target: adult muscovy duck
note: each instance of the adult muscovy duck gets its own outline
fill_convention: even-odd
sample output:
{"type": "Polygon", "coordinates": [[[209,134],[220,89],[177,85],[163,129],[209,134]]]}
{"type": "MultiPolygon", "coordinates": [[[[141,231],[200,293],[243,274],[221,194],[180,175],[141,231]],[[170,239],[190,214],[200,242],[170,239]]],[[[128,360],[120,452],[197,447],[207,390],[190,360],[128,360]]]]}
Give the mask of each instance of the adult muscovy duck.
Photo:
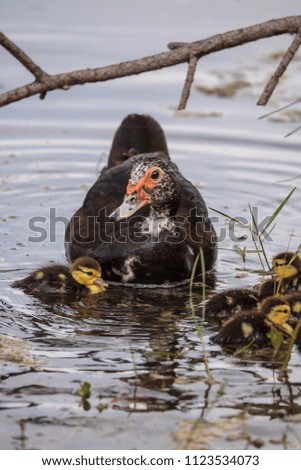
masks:
{"type": "MultiPolygon", "coordinates": [[[[163,130],[159,124],[150,116],[133,114],[125,118],[116,132],[108,160],[108,164],[87,194],[82,206],[73,216],[67,228],[65,236],[66,255],[71,261],[80,256],[92,256],[102,265],[103,279],[127,283],[160,284],[182,281],[190,278],[195,258],[202,247],[207,271],[213,267],[216,258],[217,248],[215,231],[208,216],[206,205],[198,190],[182,176],[177,167],[170,159],[163,130]]],[[[201,270],[200,262],[197,271],[201,270]]]]}

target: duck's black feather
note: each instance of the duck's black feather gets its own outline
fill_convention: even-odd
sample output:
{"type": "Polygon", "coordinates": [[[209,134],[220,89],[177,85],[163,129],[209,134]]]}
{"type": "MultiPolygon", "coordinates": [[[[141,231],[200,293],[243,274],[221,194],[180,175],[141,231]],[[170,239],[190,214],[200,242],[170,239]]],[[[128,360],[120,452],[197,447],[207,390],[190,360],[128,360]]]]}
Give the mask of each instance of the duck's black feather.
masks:
{"type": "Polygon", "coordinates": [[[138,154],[158,152],[164,153],[167,160],[169,160],[169,154],[164,133],[161,127],[150,115],[144,115],[132,114],[125,117],[114,136],[110,152],[107,166],[101,171],[104,171],[113,167],[119,165],[129,158],[138,154]]]}

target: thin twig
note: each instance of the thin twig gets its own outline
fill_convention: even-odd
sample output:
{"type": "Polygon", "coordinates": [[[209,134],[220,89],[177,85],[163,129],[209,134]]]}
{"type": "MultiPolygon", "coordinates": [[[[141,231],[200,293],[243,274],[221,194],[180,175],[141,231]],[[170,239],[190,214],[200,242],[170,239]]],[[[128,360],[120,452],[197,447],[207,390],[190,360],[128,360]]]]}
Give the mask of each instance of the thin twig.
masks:
{"type": "Polygon", "coordinates": [[[36,64],[28,55],[13,42],[7,37],[4,33],[0,32],[0,44],[18,60],[28,71],[32,73],[39,82],[44,82],[42,81],[46,78],[50,76],[36,64]]]}
{"type": "Polygon", "coordinates": [[[299,28],[297,33],[295,36],[293,41],[288,49],[284,55],[276,70],[270,79],[265,88],[257,103],[257,104],[262,106],[266,105],[269,99],[277,85],[279,80],[287,68],[289,64],[293,58],[299,47],[301,43],[301,28],[299,28]]]}
{"type": "Polygon", "coordinates": [[[281,18],[212,36],[206,39],[189,43],[173,50],[136,60],[133,60],[98,68],[91,68],[53,75],[48,75],[41,69],[19,48],[7,42],[5,35],[1,35],[1,43],[38,79],[34,82],[6,92],[0,95],[0,108],[9,104],[37,94],[44,94],[50,91],[87,83],[101,82],[161,69],[183,63],[188,63],[192,54],[198,58],[211,53],[234,47],[257,40],[283,34],[295,34],[301,27],[301,15],[281,18]]]}
{"type": "Polygon", "coordinates": [[[179,103],[178,110],[182,110],[186,108],[186,105],[188,101],[190,94],[191,87],[193,82],[197,64],[198,60],[196,56],[192,55],[190,58],[186,77],[182,92],[181,98],[179,103]]]}

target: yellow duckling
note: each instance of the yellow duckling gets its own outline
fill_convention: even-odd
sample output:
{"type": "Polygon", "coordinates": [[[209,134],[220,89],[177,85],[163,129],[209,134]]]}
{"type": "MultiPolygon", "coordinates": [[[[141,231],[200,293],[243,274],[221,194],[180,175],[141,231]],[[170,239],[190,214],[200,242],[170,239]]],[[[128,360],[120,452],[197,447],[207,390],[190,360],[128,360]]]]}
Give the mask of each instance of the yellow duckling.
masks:
{"type": "Polygon", "coordinates": [[[244,312],[240,312],[232,316],[229,320],[224,323],[219,332],[215,336],[210,339],[215,342],[221,344],[245,344],[254,343],[258,346],[262,347],[271,345],[269,335],[272,327],[282,331],[286,336],[292,336],[293,332],[293,328],[289,325],[288,321],[296,321],[291,316],[291,311],[289,303],[280,297],[274,296],[264,300],[259,310],[253,310],[244,312]]]}
{"type": "Polygon", "coordinates": [[[293,252],[282,252],[275,256],[272,261],[273,270],[276,275],[277,281],[284,285],[287,292],[293,289],[294,290],[299,288],[301,284],[301,258],[293,252]]]}
{"type": "Polygon", "coordinates": [[[295,291],[297,292],[292,292],[284,296],[284,299],[289,303],[291,310],[292,315],[293,315],[297,318],[301,318],[301,292],[295,291]]]}
{"type": "Polygon", "coordinates": [[[21,280],[15,281],[12,285],[12,287],[21,289],[30,294],[60,295],[62,296],[74,294],[75,295],[87,295],[100,293],[106,290],[107,284],[101,279],[101,268],[98,262],[91,257],[85,256],[75,260],[69,267],[61,264],[49,265],[41,268],[33,272],[28,276],[21,280]]]}
{"type": "Polygon", "coordinates": [[[251,309],[255,308],[266,298],[277,295],[283,295],[298,289],[301,284],[301,259],[292,252],[282,252],[275,256],[272,261],[274,278],[268,280],[263,283],[252,288],[246,288],[230,289],[216,294],[207,301],[206,308],[206,316],[218,319],[224,319],[236,313],[245,309],[251,309]]]}

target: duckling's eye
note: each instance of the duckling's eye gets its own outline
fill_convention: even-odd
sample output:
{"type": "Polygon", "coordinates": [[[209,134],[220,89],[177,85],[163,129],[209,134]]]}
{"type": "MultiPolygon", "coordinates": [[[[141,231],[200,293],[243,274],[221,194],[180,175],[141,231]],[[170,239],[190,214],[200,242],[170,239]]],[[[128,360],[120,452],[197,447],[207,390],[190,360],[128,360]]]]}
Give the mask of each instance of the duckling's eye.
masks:
{"type": "Polygon", "coordinates": [[[150,176],[152,180],[157,180],[159,178],[160,174],[160,172],[158,170],[154,170],[151,174],[150,176]]]}
{"type": "Polygon", "coordinates": [[[91,271],[86,271],[85,274],[89,275],[87,276],[92,276],[93,274],[93,272],[91,271]]]}

